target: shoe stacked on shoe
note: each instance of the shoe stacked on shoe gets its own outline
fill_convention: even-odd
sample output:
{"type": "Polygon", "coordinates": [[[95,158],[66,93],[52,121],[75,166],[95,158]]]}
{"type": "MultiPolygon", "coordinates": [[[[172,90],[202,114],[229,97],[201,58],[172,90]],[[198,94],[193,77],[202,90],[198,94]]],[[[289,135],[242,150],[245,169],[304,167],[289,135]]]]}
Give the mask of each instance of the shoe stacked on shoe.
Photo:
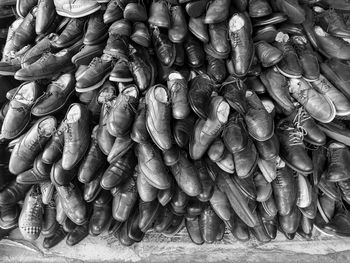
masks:
{"type": "Polygon", "coordinates": [[[350,158],[350,62],[350,17],[342,11],[350,9],[348,1],[249,0],[245,1],[213,0],[178,1],[152,0],[148,1],[104,0],[7,0],[0,3],[0,43],[4,44],[0,66],[1,173],[0,182],[0,238],[18,227],[24,238],[32,241],[44,235],[43,247],[51,248],[66,238],[67,245],[74,246],[89,235],[96,236],[108,231],[126,247],[140,241],[150,229],[171,238],[185,227],[194,244],[211,243],[222,240],[226,227],[238,240],[248,241],[251,232],[260,243],[275,240],[278,230],[291,240],[297,235],[310,240],[314,226],[320,231],[331,235],[350,236],[350,173],[348,165],[350,158]]]}

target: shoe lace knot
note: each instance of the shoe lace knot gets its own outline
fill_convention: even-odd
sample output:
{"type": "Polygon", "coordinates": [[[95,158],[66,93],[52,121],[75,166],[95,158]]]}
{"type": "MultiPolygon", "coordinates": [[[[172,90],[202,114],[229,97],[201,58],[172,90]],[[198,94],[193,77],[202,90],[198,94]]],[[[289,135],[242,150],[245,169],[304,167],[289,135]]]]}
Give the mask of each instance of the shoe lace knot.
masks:
{"type": "Polygon", "coordinates": [[[233,47],[242,46],[243,43],[241,38],[239,32],[231,32],[230,34],[231,38],[231,42],[233,47]]]}
{"type": "Polygon", "coordinates": [[[97,65],[102,63],[102,59],[100,57],[97,57],[93,58],[93,60],[89,63],[88,67],[90,68],[92,67],[96,67],[97,65]]]}

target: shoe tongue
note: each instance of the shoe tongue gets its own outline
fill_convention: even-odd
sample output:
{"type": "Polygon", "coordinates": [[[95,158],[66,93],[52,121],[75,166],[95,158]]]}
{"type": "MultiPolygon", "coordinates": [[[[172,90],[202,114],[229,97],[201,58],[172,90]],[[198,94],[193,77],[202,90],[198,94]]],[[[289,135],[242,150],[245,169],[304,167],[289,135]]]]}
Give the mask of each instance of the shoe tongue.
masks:
{"type": "Polygon", "coordinates": [[[53,134],[56,128],[56,123],[55,119],[51,118],[46,118],[48,119],[43,120],[38,126],[41,135],[49,136],[53,134]]]}
{"type": "Polygon", "coordinates": [[[29,82],[31,83],[24,84],[21,88],[19,92],[15,95],[14,99],[19,102],[27,105],[31,105],[34,101],[34,89],[32,88],[35,83],[33,82],[29,82]]]}
{"type": "Polygon", "coordinates": [[[164,87],[160,86],[159,85],[156,89],[155,87],[154,95],[155,93],[155,98],[159,101],[163,103],[168,103],[169,98],[167,93],[164,87]]]}
{"type": "Polygon", "coordinates": [[[238,15],[234,15],[229,22],[229,27],[231,31],[237,31],[241,29],[245,24],[245,23],[244,19],[240,16],[238,15]]]}
{"type": "Polygon", "coordinates": [[[316,34],[320,36],[327,36],[327,34],[320,26],[316,26],[315,29],[316,34]]]}
{"type": "Polygon", "coordinates": [[[347,147],[344,145],[344,144],[336,142],[332,142],[329,146],[329,148],[338,149],[347,147]]]}
{"type": "Polygon", "coordinates": [[[74,105],[69,111],[66,118],[68,124],[69,123],[74,123],[78,121],[80,119],[81,115],[80,107],[78,105],[74,105]]]}

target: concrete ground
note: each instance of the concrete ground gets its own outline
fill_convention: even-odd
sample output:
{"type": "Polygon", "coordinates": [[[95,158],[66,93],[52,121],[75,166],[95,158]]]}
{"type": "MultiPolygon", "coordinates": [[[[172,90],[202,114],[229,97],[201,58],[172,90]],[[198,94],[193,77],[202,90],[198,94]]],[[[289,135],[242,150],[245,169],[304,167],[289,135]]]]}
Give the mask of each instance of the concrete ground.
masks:
{"type": "Polygon", "coordinates": [[[226,233],[223,240],[214,244],[206,244],[199,246],[192,243],[184,230],[172,238],[167,238],[157,233],[148,233],[142,242],[129,247],[124,247],[120,245],[118,240],[113,237],[105,235],[97,237],[88,237],[79,244],[73,247],[68,247],[64,241],[54,248],[49,250],[42,249],[42,237],[33,243],[22,240],[20,233],[16,229],[10,238],[0,241],[0,262],[106,262],[154,262],[158,263],[173,262],[190,263],[209,262],[281,262],[285,263],[292,262],[323,262],[327,263],[340,262],[350,262],[350,238],[328,237],[316,232],[312,241],[306,241],[297,235],[294,241],[288,241],[280,234],[273,242],[262,244],[253,239],[245,243],[240,242],[234,239],[232,234],[226,233]]]}

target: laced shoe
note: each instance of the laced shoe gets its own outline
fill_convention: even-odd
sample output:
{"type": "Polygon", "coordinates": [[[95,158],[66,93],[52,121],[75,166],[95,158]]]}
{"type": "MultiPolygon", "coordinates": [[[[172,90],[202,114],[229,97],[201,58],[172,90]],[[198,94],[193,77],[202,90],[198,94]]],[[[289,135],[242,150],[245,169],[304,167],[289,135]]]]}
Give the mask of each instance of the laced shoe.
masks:
{"type": "Polygon", "coordinates": [[[55,48],[59,49],[66,48],[72,45],[78,41],[82,36],[84,31],[84,28],[86,23],[86,19],[85,18],[82,18],[78,19],[70,19],[70,20],[63,30],[52,43],[55,48]]]}
{"type": "Polygon", "coordinates": [[[153,0],[150,7],[149,14],[148,23],[155,26],[160,27],[169,28],[171,23],[169,13],[167,2],[163,0],[153,0]]]}
{"type": "Polygon", "coordinates": [[[127,36],[113,33],[109,35],[105,49],[103,51],[104,54],[107,54],[117,59],[122,58],[128,58],[129,50],[129,39],[127,36]]]}
{"type": "Polygon", "coordinates": [[[46,164],[42,162],[42,154],[41,154],[36,157],[36,158],[33,165],[33,168],[20,174],[16,177],[16,181],[19,183],[24,184],[35,184],[44,182],[49,180],[50,178],[51,165],[46,164]]]}
{"type": "Polygon", "coordinates": [[[242,77],[246,75],[253,61],[254,53],[254,47],[252,37],[252,26],[250,21],[244,13],[235,13],[229,21],[229,34],[231,45],[231,58],[233,65],[233,73],[238,77],[242,77]]]}
{"type": "Polygon", "coordinates": [[[288,35],[281,32],[279,32],[276,36],[275,41],[275,45],[278,49],[282,51],[284,56],[282,60],[276,66],[280,73],[290,78],[300,78],[302,75],[302,67],[301,67],[299,59],[290,39],[288,35]]]}
{"type": "Polygon", "coordinates": [[[64,145],[62,159],[62,166],[64,170],[71,170],[83,157],[88,148],[89,144],[89,137],[90,139],[88,123],[89,116],[88,111],[86,107],[80,104],[72,104],[69,108],[66,114],[64,121],[65,125],[64,132],[64,145]]]}
{"type": "Polygon", "coordinates": [[[209,55],[207,55],[207,63],[208,61],[207,68],[207,74],[217,83],[223,83],[227,75],[226,64],[224,60],[222,59],[217,59],[209,55]]]}
{"type": "Polygon", "coordinates": [[[210,2],[209,3],[207,8],[206,15],[204,21],[207,24],[212,24],[219,23],[227,19],[229,15],[230,0],[215,0],[210,2]]]}
{"type": "Polygon", "coordinates": [[[151,37],[149,31],[147,27],[144,23],[139,22],[135,22],[133,26],[133,32],[131,36],[130,35],[131,40],[140,45],[145,47],[149,47],[151,43],[151,37]]]}
{"type": "Polygon", "coordinates": [[[314,82],[311,83],[312,87],[317,91],[330,99],[334,105],[336,110],[336,115],[339,116],[346,116],[350,114],[350,103],[348,99],[337,89],[322,75],[320,75],[319,79],[314,82]]]}
{"type": "Polygon", "coordinates": [[[17,183],[16,180],[14,180],[6,186],[0,193],[0,205],[3,206],[8,206],[15,205],[18,201],[23,200],[25,196],[29,189],[30,189],[31,185],[17,183]]]}
{"type": "Polygon", "coordinates": [[[45,182],[40,183],[40,190],[42,194],[42,200],[45,205],[48,205],[53,198],[53,196],[55,188],[53,184],[49,181],[45,181],[45,182]]]}
{"type": "Polygon", "coordinates": [[[305,109],[313,118],[321,122],[326,123],[331,122],[334,118],[336,114],[336,110],[334,105],[330,99],[324,95],[319,93],[310,86],[305,80],[301,79],[290,79],[290,85],[289,89],[292,95],[305,109]]]}
{"type": "Polygon", "coordinates": [[[48,237],[52,236],[57,229],[59,225],[56,220],[56,205],[54,199],[50,199],[52,200],[46,205],[44,207],[43,223],[41,232],[43,236],[48,237]]]}
{"type": "Polygon", "coordinates": [[[115,137],[120,136],[125,136],[129,131],[134,120],[137,109],[139,94],[137,87],[134,85],[129,85],[111,102],[112,108],[107,120],[107,128],[109,133],[115,137]]]}
{"type": "Polygon", "coordinates": [[[129,68],[129,64],[127,60],[123,59],[119,59],[115,64],[113,69],[110,75],[109,80],[113,82],[129,82],[133,81],[133,77],[131,73],[129,68]]]}
{"type": "Polygon", "coordinates": [[[163,150],[167,150],[171,148],[172,144],[172,136],[170,124],[171,104],[170,105],[171,97],[169,90],[164,86],[159,84],[152,87],[147,91],[145,99],[147,107],[146,118],[146,126],[149,133],[151,137],[154,142],[159,148],[163,150]]]}
{"type": "Polygon", "coordinates": [[[74,18],[78,18],[85,17],[96,12],[101,9],[101,6],[97,1],[93,0],[74,0],[76,1],[68,0],[54,0],[54,2],[56,9],[57,14],[64,17],[74,18]]]}
{"type": "Polygon", "coordinates": [[[61,122],[57,129],[53,134],[49,142],[48,142],[43,150],[42,161],[47,164],[52,164],[60,159],[61,156],[63,151],[64,137],[65,123],[61,122]]]}
{"type": "Polygon", "coordinates": [[[329,163],[327,172],[326,177],[327,180],[331,182],[337,182],[346,180],[350,178],[350,171],[346,164],[350,161],[350,152],[348,148],[344,144],[337,142],[333,141],[329,143],[327,157],[328,155],[328,163],[329,163]]]}
{"type": "Polygon", "coordinates": [[[4,138],[8,139],[12,139],[17,137],[22,134],[25,129],[28,125],[30,121],[30,112],[32,107],[39,96],[40,88],[38,82],[26,82],[19,86],[10,102],[7,113],[3,122],[1,133],[4,138]]]}
{"type": "Polygon", "coordinates": [[[243,114],[246,112],[247,108],[246,92],[247,88],[243,81],[233,76],[230,76],[221,84],[220,93],[227,101],[232,108],[241,114],[243,114]]]}
{"type": "Polygon", "coordinates": [[[246,136],[246,129],[243,120],[242,116],[236,112],[232,112],[229,117],[227,124],[226,124],[222,134],[223,141],[228,151],[234,154],[234,153],[242,151],[247,146],[248,142],[248,136],[246,136]]]}
{"type": "Polygon", "coordinates": [[[0,75],[5,76],[14,76],[17,71],[21,69],[21,60],[30,49],[31,47],[29,44],[18,51],[11,50],[7,55],[4,51],[3,55],[4,54],[2,61],[0,63],[0,75]]]}
{"type": "Polygon", "coordinates": [[[18,27],[15,32],[13,38],[13,45],[18,49],[20,49],[34,41],[36,36],[35,29],[35,24],[37,12],[37,8],[35,7],[26,15],[22,22],[18,27]]]}
{"type": "Polygon", "coordinates": [[[316,19],[319,25],[328,33],[334,36],[342,38],[350,38],[350,31],[347,27],[343,18],[341,14],[340,14],[335,10],[331,8],[327,10],[325,10],[321,7],[315,6],[314,9],[316,15],[316,19]]]}
{"type": "Polygon", "coordinates": [[[102,86],[105,81],[109,76],[113,66],[113,58],[109,55],[105,54],[100,57],[96,57],[93,59],[84,73],[79,79],[76,84],[76,91],[79,92],[85,92],[94,90],[102,86]]]}
{"type": "Polygon", "coordinates": [[[283,52],[278,49],[265,41],[259,41],[259,42],[255,44],[255,47],[257,56],[261,62],[263,67],[270,67],[277,64],[277,63],[283,59],[283,52]]]}
{"type": "Polygon", "coordinates": [[[295,127],[291,121],[287,119],[284,119],[279,122],[277,126],[276,133],[280,142],[280,156],[283,161],[289,166],[296,171],[303,174],[308,174],[313,172],[313,166],[312,161],[308,155],[305,148],[303,141],[305,134],[305,130],[299,127],[295,127]]]}
{"type": "Polygon", "coordinates": [[[189,114],[190,113],[190,109],[187,97],[188,90],[187,87],[187,83],[185,79],[179,72],[175,71],[171,73],[170,72],[168,79],[167,84],[171,94],[172,111],[174,119],[182,119],[186,118],[189,114]]]}
{"type": "Polygon", "coordinates": [[[31,241],[36,240],[39,236],[42,228],[43,212],[43,206],[41,194],[39,186],[35,185],[28,193],[25,199],[21,213],[18,222],[21,233],[25,239],[31,241]]]}
{"type": "Polygon", "coordinates": [[[137,49],[134,47],[130,45],[129,48],[130,52],[129,57],[129,69],[131,73],[136,84],[142,93],[143,92],[154,82],[154,69],[151,65],[151,63],[150,58],[144,55],[144,52],[149,52],[144,49],[137,49]]]}
{"type": "Polygon", "coordinates": [[[186,39],[184,43],[184,47],[185,53],[187,56],[187,62],[191,69],[192,68],[198,68],[202,66],[204,64],[205,60],[205,54],[203,50],[202,43],[196,38],[191,34],[189,34],[186,39]]]}
{"type": "Polygon", "coordinates": [[[156,55],[161,63],[165,66],[167,67],[171,67],[175,60],[176,56],[176,48],[175,44],[170,41],[167,35],[160,30],[157,26],[152,26],[151,29],[153,45],[154,45],[156,55]]]}

